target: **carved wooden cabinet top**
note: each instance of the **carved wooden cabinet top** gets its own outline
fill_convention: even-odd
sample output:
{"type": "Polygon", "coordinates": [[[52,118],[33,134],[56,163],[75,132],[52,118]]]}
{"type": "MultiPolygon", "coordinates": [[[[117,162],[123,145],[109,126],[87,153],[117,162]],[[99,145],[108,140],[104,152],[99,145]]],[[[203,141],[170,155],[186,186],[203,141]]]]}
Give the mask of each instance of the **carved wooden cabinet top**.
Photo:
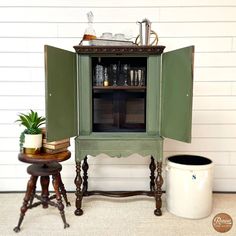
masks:
{"type": "Polygon", "coordinates": [[[79,46],[74,46],[75,51],[80,54],[115,54],[113,53],[120,54],[124,54],[122,53],[129,54],[153,54],[158,55],[162,54],[165,48],[165,46],[120,46],[81,46],[77,45],[79,46]]]}

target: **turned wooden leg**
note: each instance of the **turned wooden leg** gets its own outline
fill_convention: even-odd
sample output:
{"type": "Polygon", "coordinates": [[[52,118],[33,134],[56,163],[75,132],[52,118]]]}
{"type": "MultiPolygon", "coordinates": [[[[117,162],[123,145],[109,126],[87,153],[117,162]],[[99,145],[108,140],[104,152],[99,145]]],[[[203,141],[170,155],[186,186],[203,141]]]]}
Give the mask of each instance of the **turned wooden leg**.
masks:
{"type": "Polygon", "coordinates": [[[162,206],[162,201],[161,197],[162,193],[162,186],[163,182],[162,173],[162,162],[157,162],[157,166],[156,164],[157,170],[157,178],[156,176],[155,183],[156,185],[154,193],[155,197],[156,204],[156,208],[154,212],[155,215],[157,216],[161,216],[162,214],[161,208],[162,206]]]}
{"type": "Polygon", "coordinates": [[[61,192],[62,195],[66,203],[66,206],[71,206],[71,205],[67,198],[67,193],[61,178],[60,172],[58,175],[59,175],[59,185],[61,192]]]}
{"type": "Polygon", "coordinates": [[[64,206],[62,202],[60,191],[59,192],[60,179],[58,174],[54,175],[52,175],[53,181],[53,186],[55,191],[57,203],[57,206],[60,212],[61,216],[62,219],[64,224],[64,228],[70,227],[69,226],[69,225],[66,221],[64,210],[64,206]]]}
{"type": "Polygon", "coordinates": [[[88,172],[89,166],[87,160],[87,155],[84,159],[82,166],[83,174],[83,186],[82,190],[83,194],[87,194],[86,193],[88,189],[88,172]]]}
{"type": "Polygon", "coordinates": [[[41,176],[40,181],[42,189],[41,198],[42,196],[42,204],[43,208],[48,208],[48,203],[47,203],[49,200],[49,189],[48,191],[49,183],[49,176],[41,176]]]}
{"type": "Polygon", "coordinates": [[[75,196],[76,194],[76,200],[75,204],[76,206],[75,215],[79,216],[83,214],[83,210],[81,208],[82,204],[83,192],[81,190],[82,181],[81,174],[81,162],[76,162],[76,176],[74,182],[76,186],[76,191],[75,196]]]}
{"type": "MultiPolygon", "coordinates": [[[[33,189],[31,194],[29,206],[31,206],[33,204],[34,196],[35,198],[36,188],[36,184],[35,185],[33,189]]],[[[36,179],[35,182],[36,183],[37,183],[38,176],[35,176],[36,179]]]]}
{"type": "Polygon", "coordinates": [[[149,166],[150,172],[150,191],[154,191],[155,187],[155,173],[156,167],[153,156],[151,156],[151,161],[149,166]]]}
{"type": "Polygon", "coordinates": [[[31,176],[29,182],[28,180],[27,188],[24,199],[23,200],[23,204],[20,210],[21,210],[20,217],[18,223],[18,225],[13,229],[15,232],[19,232],[20,231],[20,227],[23,220],[26,212],[28,209],[28,203],[31,197],[33,191],[36,185],[37,177],[33,176],[31,176]]]}

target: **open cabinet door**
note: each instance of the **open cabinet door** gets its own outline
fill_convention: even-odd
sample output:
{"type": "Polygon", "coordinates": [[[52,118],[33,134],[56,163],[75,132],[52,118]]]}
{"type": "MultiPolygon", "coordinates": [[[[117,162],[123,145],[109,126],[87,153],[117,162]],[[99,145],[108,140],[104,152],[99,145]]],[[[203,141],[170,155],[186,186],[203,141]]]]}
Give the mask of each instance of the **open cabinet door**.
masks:
{"type": "Polygon", "coordinates": [[[183,48],[177,50],[168,52],[163,54],[162,59],[162,91],[161,104],[162,108],[161,115],[161,135],[165,137],[185,142],[191,142],[192,109],[193,83],[193,64],[194,46],[183,48]]]}
{"type": "Polygon", "coordinates": [[[72,52],[49,46],[46,45],[44,49],[45,57],[45,84],[46,90],[45,94],[46,100],[46,118],[47,140],[50,141],[60,140],[74,136],[77,134],[77,116],[76,75],[76,54],[72,52]]]}

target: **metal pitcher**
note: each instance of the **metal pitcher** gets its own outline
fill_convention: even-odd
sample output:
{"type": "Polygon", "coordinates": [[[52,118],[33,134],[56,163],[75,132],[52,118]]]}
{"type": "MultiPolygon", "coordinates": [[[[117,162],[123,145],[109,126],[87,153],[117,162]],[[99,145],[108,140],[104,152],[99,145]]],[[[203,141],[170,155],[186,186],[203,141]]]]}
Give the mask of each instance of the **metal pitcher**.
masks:
{"type": "Polygon", "coordinates": [[[158,39],[158,37],[156,33],[152,30],[151,29],[151,21],[146,18],[140,22],[139,21],[137,22],[139,25],[139,34],[136,39],[135,43],[139,45],[157,45],[158,39]],[[151,35],[155,35],[154,41],[151,44],[150,41],[151,35]]]}

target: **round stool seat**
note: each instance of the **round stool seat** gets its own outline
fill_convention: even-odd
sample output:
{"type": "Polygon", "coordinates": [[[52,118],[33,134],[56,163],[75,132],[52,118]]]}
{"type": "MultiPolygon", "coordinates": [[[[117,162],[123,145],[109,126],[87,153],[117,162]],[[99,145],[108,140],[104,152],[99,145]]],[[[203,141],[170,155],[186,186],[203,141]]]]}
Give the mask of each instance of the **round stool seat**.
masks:
{"type": "Polygon", "coordinates": [[[53,162],[46,165],[33,164],[28,167],[26,172],[33,176],[44,176],[55,175],[59,173],[62,169],[62,165],[56,162],[53,162]]]}

